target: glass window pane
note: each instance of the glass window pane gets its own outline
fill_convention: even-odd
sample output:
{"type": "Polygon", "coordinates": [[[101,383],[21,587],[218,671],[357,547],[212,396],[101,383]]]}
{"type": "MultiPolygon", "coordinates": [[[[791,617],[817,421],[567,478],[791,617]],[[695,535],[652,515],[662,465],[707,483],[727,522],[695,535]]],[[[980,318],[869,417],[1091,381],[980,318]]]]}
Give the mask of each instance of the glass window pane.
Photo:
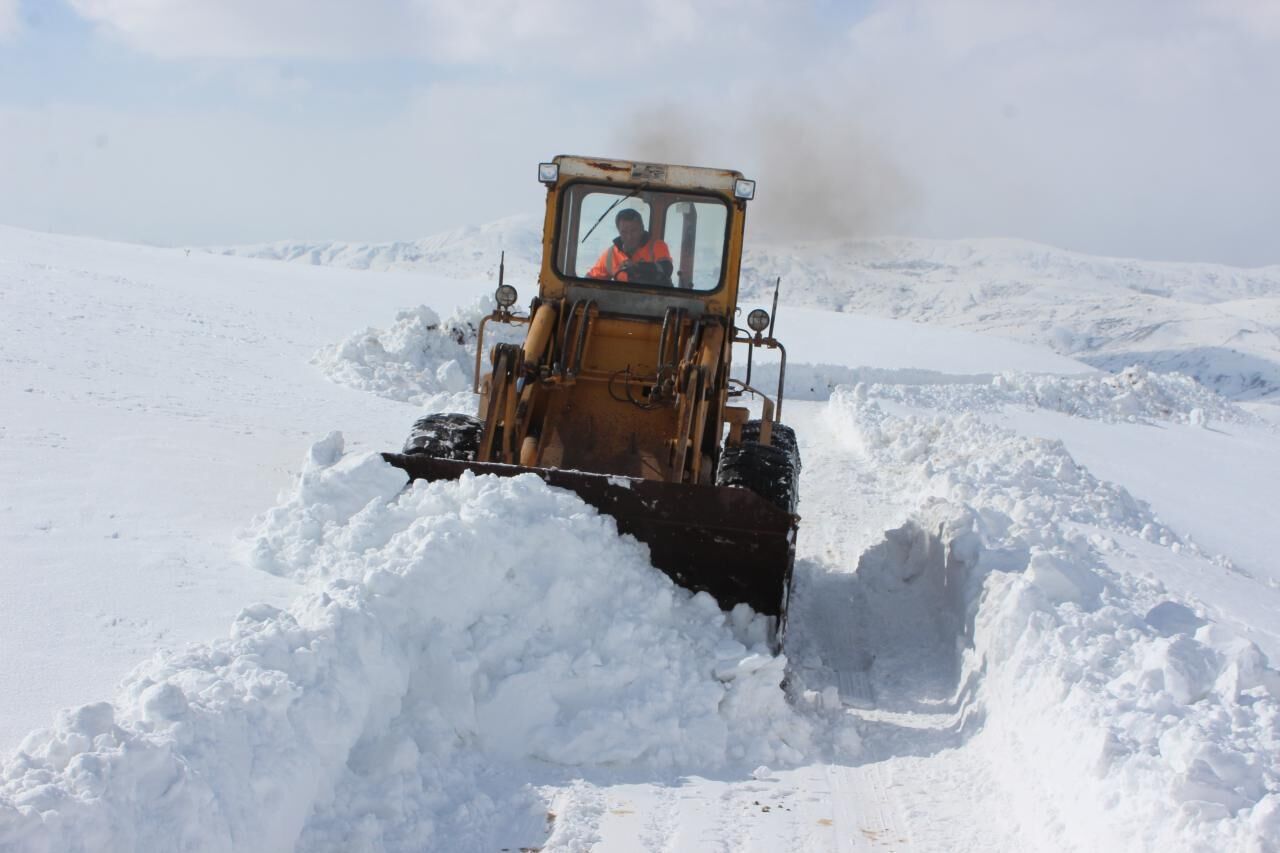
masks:
{"type": "Polygon", "coordinates": [[[678,286],[701,290],[715,289],[720,280],[726,230],[727,210],[723,204],[715,202],[682,202],[672,207],[667,217],[664,237],[676,262],[675,280],[678,286]]]}
{"type": "Polygon", "coordinates": [[[720,283],[728,220],[727,205],[714,199],[657,191],[645,191],[584,184],[571,187],[562,198],[562,225],[557,252],[557,269],[566,276],[610,281],[624,285],[669,286],[713,291],[720,283]]]}
{"type": "Polygon", "coordinates": [[[618,214],[625,209],[631,209],[639,212],[647,229],[650,219],[649,205],[637,196],[620,202],[621,195],[596,192],[588,192],[582,200],[580,218],[581,225],[578,240],[576,268],[579,276],[586,276],[591,269],[619,235],[615,222],[618,214]],[[595,230],[588,236],[587,232],[595,225],[595,230]]]}

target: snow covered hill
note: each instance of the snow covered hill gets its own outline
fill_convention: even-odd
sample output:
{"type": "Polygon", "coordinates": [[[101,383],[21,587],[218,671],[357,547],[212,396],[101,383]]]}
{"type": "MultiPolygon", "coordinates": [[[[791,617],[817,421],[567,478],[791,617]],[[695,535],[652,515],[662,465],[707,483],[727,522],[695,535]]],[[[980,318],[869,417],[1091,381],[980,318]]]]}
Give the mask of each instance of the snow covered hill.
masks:
{"type": "MultiPolygon", "coordinates": [[[[788,304],[953,326],[1037,344],[1112,372],[1137,363],[1157,372],[1181,372],[1234,399],[1273,399],[1280,395],[1280,265],[1250,270],[1211,264],[1167,263],[1094,257],[1018,240],[936,240],[878,238],[837,241],[750,244],[743,263],[747,293],[766,302],[776,278],[781,277],[788,304]]],[[[412,270],[470,279],[496,275],[498,254],[505,249],[512,282],[535,280],[540,256],[540,220],[525,215],[411,242],[383,244],[285,243],[224,249],[227,254],[374,270],[412,270]]]]}
{"type": "Polygon", "coordinates": [[[925,324],[784,305],[778,329],[792,347],[786,420],[797,428],[804,462],[796,591],[784,658],[769,655],[760,619],[680,590],[648,565],[646,550],[577,498],[532,478],[413,485],[377,457],[423,409],[468,407],[474,323],[493,282],[274,264],[0,229],[0,548],[0,756],[0,850],[905,850],[1278,850],[1280,839],[1280,567],[1279,563],[1280,431],[1255,413],[1186,378],[1135,367],[1110,376],[1041,346],[925,324]]]}
{"type": "Polygon", "coordinates": [[[308,264],[377,271],[420,271],[439,276],[466,279],[496,277],[500,254],[506,253],[509,272],[519,279],[535,278],[541,251],[540,222],[524,215],[511,217],[481,226],[463,227],[419,240],[372,244],[364,244],[335,241],[324,242],[286,241],[260,245],[231,247],[215,250],[223,254],[308,264]]]}

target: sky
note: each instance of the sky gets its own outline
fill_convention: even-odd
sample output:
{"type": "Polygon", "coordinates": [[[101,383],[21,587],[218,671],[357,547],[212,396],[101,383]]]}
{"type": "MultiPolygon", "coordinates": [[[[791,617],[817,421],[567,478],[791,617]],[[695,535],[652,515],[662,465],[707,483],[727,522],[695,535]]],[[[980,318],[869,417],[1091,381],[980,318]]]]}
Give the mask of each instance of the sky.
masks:
{"type": "Polygon", "coordinates": [[[753,237],[820,238],[890,234],[941,238],[1016,237],[1096,254],[1254,266],[1280,263],[1280,6],[1276,0],[658,0],[607,5],[591,0],[0,0],[0,224],[166,245],[216,245],[291,239],[381,241],[412,238],[521,213],[539,213],[544,194],[535,179],[537,162],[565,152],[737,168],[760,182],[748,225],[753,237]]]}

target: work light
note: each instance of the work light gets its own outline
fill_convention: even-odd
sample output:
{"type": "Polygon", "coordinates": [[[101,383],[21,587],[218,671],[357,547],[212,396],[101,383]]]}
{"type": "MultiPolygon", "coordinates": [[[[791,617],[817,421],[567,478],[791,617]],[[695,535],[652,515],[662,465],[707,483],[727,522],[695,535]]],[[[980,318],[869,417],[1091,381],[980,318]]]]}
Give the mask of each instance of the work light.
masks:
{"type": "Polygon", "coordinates": [[[554,184],[558,179],[558,170],[559,168],[557,163],[540,163],[538,167],[538,180],[546,184],[554,184]]]}
{"type": "Polygon", "coordinates": [[[749,200],[753,199],[755,190],[755,181],[744,179],[737,179],[734,184],[734,194],[736,198],[744,200],[749,200]]]}
{"type": "Polygon", "coordinates": [[[757,308],[751,311],[747,318],[747,325],[754,331],[759,333],[768,328],[770,320],[769,314],[766,310],[757,308]]]}
{"type": "Polygon", "coordinates": [[[515,303],[518,297],[517,291],[513,286],[504,284],[499,287],[495,294],[495,300],[502,309],[506,309],[515,303]]]}

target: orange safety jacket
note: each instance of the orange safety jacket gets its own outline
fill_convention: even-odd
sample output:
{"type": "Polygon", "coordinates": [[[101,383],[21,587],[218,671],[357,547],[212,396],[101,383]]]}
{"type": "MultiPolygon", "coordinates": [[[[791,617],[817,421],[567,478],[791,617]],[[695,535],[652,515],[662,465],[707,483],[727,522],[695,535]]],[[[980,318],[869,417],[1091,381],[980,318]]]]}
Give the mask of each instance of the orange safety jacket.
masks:
{"type": "Polygon", "coordinates": [[[646,232],[644,242],[630,256],[621,248],[621,238],[615,238],[612,245],[606,249],[594,266],[587,272],[587,277],[591,278],[627,281],[627,271],[622,269],[623,264],[629,261],[657,263],[664,261],[671,265],[671,255],[665,242],[655,238],[646,232]]]}

